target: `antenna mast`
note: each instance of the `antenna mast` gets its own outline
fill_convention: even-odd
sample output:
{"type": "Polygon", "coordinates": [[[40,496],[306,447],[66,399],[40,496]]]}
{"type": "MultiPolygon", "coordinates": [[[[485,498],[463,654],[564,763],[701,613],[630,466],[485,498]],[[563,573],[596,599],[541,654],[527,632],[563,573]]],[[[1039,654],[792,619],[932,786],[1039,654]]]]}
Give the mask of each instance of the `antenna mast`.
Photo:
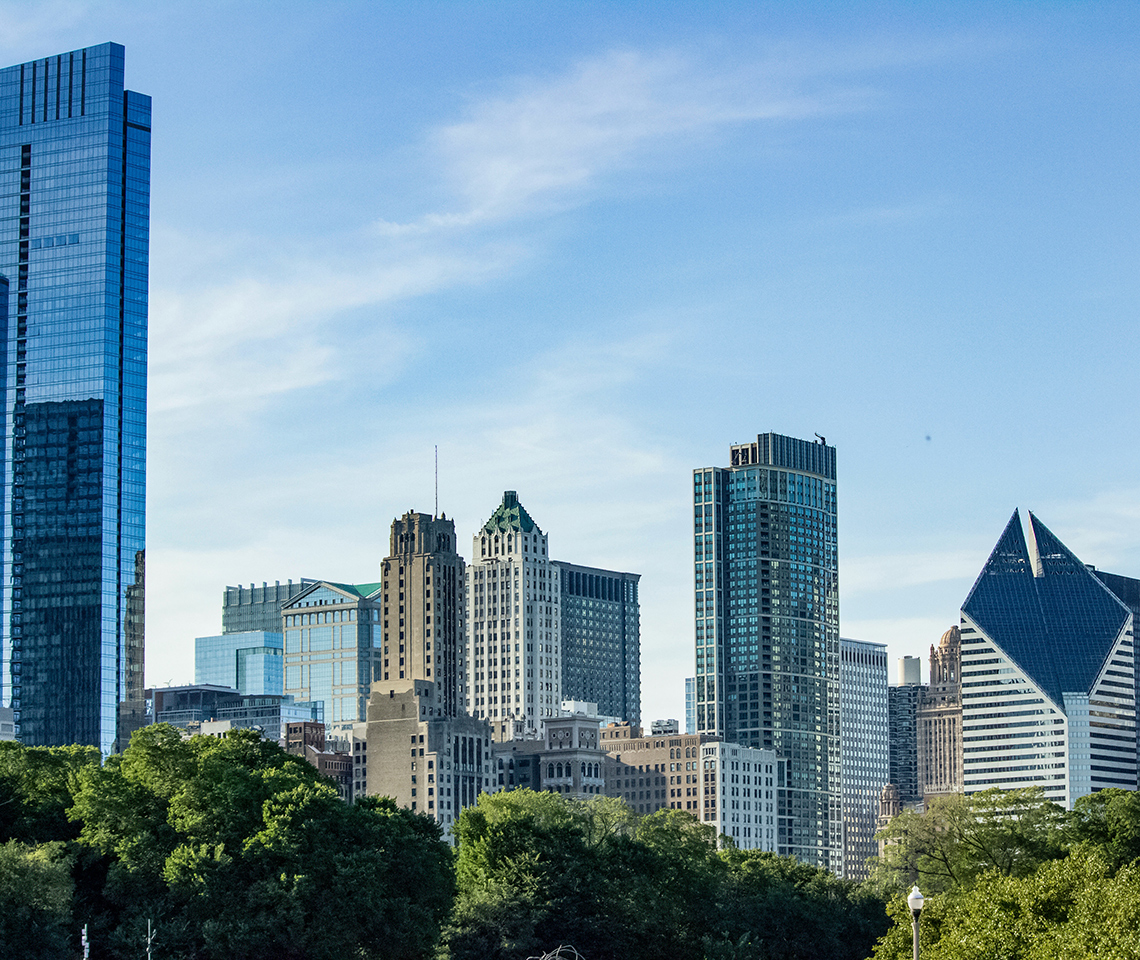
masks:
{"type": "Polygon", "coordinates": [[[438,497],[438,445],[435,445],[435,510],[434,517],[438,518],[439,514],[438,497]]]}

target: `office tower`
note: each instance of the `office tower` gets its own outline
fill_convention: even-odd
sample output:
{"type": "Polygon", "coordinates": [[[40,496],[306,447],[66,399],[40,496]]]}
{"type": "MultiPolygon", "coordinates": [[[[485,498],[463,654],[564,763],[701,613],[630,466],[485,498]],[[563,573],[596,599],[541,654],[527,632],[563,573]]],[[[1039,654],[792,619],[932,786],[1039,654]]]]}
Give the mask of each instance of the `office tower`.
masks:
{"type": "Polygon", "coordinates": [[[710,467],[694,470],[695,613],[697,730],[746,746],[771,748],[788,761],[788,834],[779,838],[778,851],[837,872],[842,869],[842,832],[839,712],[839,671],[836,464],[834,447],[770,433],[758,435],[756,442],[731,446],[729,468],[710,467]]]}
{"type": "Polygon", "coordinates": [[[640,648],[638,588],[639,574],[624,573],[554,561],[552,565],[560,578],[562,698],[596,702],[600,714],[640,723],[640,648]]]}
{"type": "Polygon", "coordinates": [[[280,632],[251,631],[195,638],[195,683],[234,688],[246,695],[282,695],[284,679],[283,637],[280,632]]]}
{"type": "Polygon", "coordinates": [[[867,877],[867,860],[879,852],[874,837],[882,787],[889,781],[888,706],[888,674],[886,645],[841,637],[840,692],[840,713],[843,799],[844,879],[861,880],[867,877]]]}
{"type": "MultiPolygon", "coordinates": [[[[1135,633],[1140,622],[1140,579],[1128,577],[1097,570],[1094,566],[1089,564],[1089,568],[1100,581],[1120,600],[1130,609],[1133,615],[1133,628],[1135,633]]],[[[1136,670],[1136,698],[1138,713],[1138,723],[1140,723],[1140,670],[1136,670]]],[[[1140,760],[1140,736],[1138,736],[1138,760],[1140,760]]]]}
{"type": "Polygon", "coordinates": [[[910,683],[889,686],[888,692],[889,781],[898,787],[900,800],[904,805],[915,803],[923,799],[918,776],[918,705],[924,691],[921,684],[910,683]]]}
{"type": "Polygon", "coordinates": [[[695,677],[685,678],[685,734],[693,734],[696,732],[696,681],[695,677]]]}
{"type": "Polygon", "coordinates": [[[260,587],[250,584],[248,588],[243,586],[228,586],[224,589],[222,611],[222,634],[249,632],[281,632],[281,607],[284,602],[293,598],[318,581],[304,578],[296,582],[290,580],[283,584],[278,580],[271,586],[264,582],[260,587]]]}
{"type": "Polygon", "coordinates": [[[382,679],[425,679],[434,682],[450,717],[464,713],[461,662],[465,632],[463,623],[464,560],[457,554],[454,523],[445,516],[437,518],[421,513],[409,512],[392,523],[389,555],[382,563],[384,612],[381,627],[384,661],[382,679]]]}
{"type": "Polygon", "coordinates": [[[968,795],[994,786],[1006,789],[1039,786],[1050,799],[1069,807],[1080,797],[1108,787],[1137,789],[1137,755],[1133,612],[1030,512],[1027,541],[1016,509],[961,609],[962,702],[964,789],[968,795]]]}
{"type": "Polygon", "coordinates": [[[330,735],[350,739],[353,725],[365,718],[371,683],[381,677],[380,621],[382,584],[376,583],[356,585],[317,581],[293,598],[282,602],[282,630],[284,637],[285,693],[300,701],[322,703],[322,716],[330,735]]]}
{"type": "Polygon", "coordinates": [[[917,712],[917,756],[919,789],[924,799],[936,795],[959,793],[963,791],[961,669],[961,635],[958,627],[954,626],[944,633],[937,648],[932,645],[930,652],[930,682],[920,697],[917,712]]]}
{"type": "Polygon", "coordinates": [[[313,703],[297,703],[292,696],[274,695],[245,695],[232,688],[195,684],[151,690],[153,723],[166,723],[194,733],[220,734],[229,729],[257,729],[267,740],[278,741],[283,739],[287,724],[314,720],[319,708],[313,703]]]}
{"type": "Polygon", "coordinates": [[[921,684],[921,658],[910,656],[898,657],[898,681],[900,685],[917,685],[921,684]]]}
{"type": "Polygon", "coordinates": [[[355,727],[354,756],[364,768],[365,794],[392,797],[398,805],[432,817],[443,829],[445,839],[452,840],[452,826],[463,809],[474,804],[479,793],[492,789],[491,725],[466,715],[449,715],[450,706],[437,683],[415,679],[394,679],[374,684],[368,705],[366,722],[355,727]],[[355,750],[358,742],[364,749],[355,750]]]}
{"type": "Polygon", "coordinates": [[[560,590],[558,572],[548,558],[548,537],[534,522],[520,502],[515,491],[505,491],[501,504],[473,538],[472,560],[467,570],[467,645],[465,690],[468,713],[491,722],[495,738],[503,741],[517,736],[538,737],[542,718],[556,716],[562,696],[560,590]]]}
{"type": "Polygon", "coordinates": [[[108,43],[0,69],[0,283],[0,319],[6,339],[6,373],[1,379],[5,427],[2,653],[2,700],[13,708],[18,738],[28,745],[91,744],[106,754],[124,746],[132,730],[144,723],[142,615],[145,485],[150,130],[151,98],[124,89],[124,48],[108,43]]]}

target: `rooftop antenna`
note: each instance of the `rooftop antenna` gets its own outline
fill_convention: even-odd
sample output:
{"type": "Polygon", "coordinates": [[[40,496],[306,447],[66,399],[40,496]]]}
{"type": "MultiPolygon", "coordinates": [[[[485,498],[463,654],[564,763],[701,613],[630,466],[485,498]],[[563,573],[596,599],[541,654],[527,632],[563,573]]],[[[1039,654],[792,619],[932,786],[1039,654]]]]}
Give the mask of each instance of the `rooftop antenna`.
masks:
{"type": "Polygon", "coordinates": [[[434,449],[435,453],[435,510],[434,517],[438,518],[439,514],[438,499],[438,445],[435,445],[434,449]]]}
{"type": "Polygon", "coordinates": [[[816,432],[815,436],[820,440],[821,444],[826,445],[826,438],[816,432]]]}

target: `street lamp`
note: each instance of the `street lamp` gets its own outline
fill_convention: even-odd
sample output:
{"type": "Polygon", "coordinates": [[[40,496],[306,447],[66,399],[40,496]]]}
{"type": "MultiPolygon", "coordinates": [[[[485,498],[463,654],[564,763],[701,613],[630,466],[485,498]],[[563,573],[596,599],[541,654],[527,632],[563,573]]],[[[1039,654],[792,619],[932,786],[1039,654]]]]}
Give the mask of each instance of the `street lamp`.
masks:
{"type": "Polygon", "coordinates": [[[913,960],[919,960],[919,920],[924,904],[924,898],[916,883],[907,898],[907,902],[912,914],[913,922],[913,960]]]}

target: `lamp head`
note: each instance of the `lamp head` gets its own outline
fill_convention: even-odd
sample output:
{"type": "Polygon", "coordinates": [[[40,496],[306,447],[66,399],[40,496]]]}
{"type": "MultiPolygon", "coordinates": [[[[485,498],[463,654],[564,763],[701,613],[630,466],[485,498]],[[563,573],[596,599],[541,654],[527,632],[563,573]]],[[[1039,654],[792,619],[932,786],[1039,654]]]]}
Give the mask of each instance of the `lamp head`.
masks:
{"type": "Polygon", "coordinates": [[[917,885],[914,885],[912,890],[907,898],[907,902],[912,913],[917,914],[922,911],[924,904],[924,898],[917,885]]]}

